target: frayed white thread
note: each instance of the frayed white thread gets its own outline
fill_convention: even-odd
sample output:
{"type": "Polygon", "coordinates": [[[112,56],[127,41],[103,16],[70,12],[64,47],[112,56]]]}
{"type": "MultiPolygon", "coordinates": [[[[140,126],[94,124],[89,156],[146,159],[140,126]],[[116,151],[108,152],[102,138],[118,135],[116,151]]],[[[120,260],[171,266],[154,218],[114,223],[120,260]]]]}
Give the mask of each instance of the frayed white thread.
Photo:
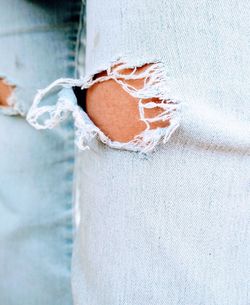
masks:
{"type": "Polygon", "coordinates": [[[81,149],[86,149],[91,140],[97,136],[104,143],[113,148],[144,152],[145,153],[151,151],[160,143],[166,143],[172,134],[178,127],[180,123],[181,111],[181,103],[173,98],[169,90],[169,80],[166,74],[165,67],[162,63],[158,62],[151,64],[142,72],[138,72],[138,67],[132,67],[133,70],[128,74],[123,73],[125,69],[131,69],[131,67],[120,60],[114,62],[111,66],[106,69],[106,75],[95,78],[92,76],[86,77],[82,79],[58,79],[46,88],[38,91],[36,96],[27,116],[29,123],[38,129],[52,128],[65,119],[70,111],[73,115],[76,129],[76,144],[81,149]],[[71,88],[76,86],[82,89],[86,89],[99,82],[110,80],[111,78],[115,81],[128,93],[139,100],[138,106],[140,118],[146,125],[145,130],[128,142],[124,143],[116,141],[112,141],[92,122],[88,116],[77,104],[75,97],[64,96],[61,93],[56,104],[54,105],[39,106],[44,97],[56,90],[60,88],[71,88]],[[156,116],[149,118],[145,117],[145,109],[152,109],[154,108],[161,108],[162,112],[156,116]],[[168,121],[168,126],[163,128],[150,129],[150,122],[168,121]],[[131,80],[137,80],[144,78],[143,87],[138,89],[125,82],[131,80]],[[37,122],[43,114],[48,114],[49,118],[42,123],[37,122]],[[149,100],[152,98],[150,102],[142,102],[146,99],[149,100]]]}

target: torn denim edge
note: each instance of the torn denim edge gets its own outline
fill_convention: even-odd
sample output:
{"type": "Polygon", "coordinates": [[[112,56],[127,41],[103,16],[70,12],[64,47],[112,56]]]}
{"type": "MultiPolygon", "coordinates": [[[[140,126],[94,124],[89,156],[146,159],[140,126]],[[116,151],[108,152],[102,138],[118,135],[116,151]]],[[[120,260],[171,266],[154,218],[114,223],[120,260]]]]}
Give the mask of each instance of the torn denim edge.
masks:
{"type": "Polygon", "coordinates": [[[55,81],[43,90],[39,90],[27,115],[27,119],[30,124],[37,129],[49,129],[53,128],[67,117],[71,111],[76,129],[76,137],[75,142],[79,149],[84,150],[89,148],[89,144],[93,138],[97,137],[111,148],[120,149],[145,153],[152,151],[159,143],[165,144],[169,139],[175,130],[179,127],[181,119],[181,109],[182,103],[174,98],[171,93],[169,84],[170,80],[166,72],[165,65],[159,61],[152,63],[142,72],[136,73],[138,66],[131,65],[122,59],[118,59],[101,71],[106,71],[106,75],[94,78],[100,71],[96,72],[83,78],[78,79],[62,78],[55,81]],[[140,119],[144,122],[146,126],[145,130],[136,136],[129,142],[124,142],[113,141],[106,136],[92,121],[77,103],[72,87],[80,87],[82,90],[87,89],[96,83],[105,81],[111,79],[115,81],[128,93],[139,100],[138,106],[140,115],[140,119]],[[53,105],[39,106],[43,99],[54,91],[60,89],[57,102],[53,105]],[[162,108],[162,113],[152,118],[145,118],[144,109],[155,108],[162,108]],[[144,86],[138,89],[126,83],[126,80],[131,80],[144,79],[144,86]],[[150,123],[169,120],[169,126],[162,128],[150,129],[150,123]],[[42,123],[37,122],[44,113],[50,116],[42,123]],[[150,101],[142,104],[142,100],[151,98],[153,99],[157,98],[160,102],[150,101]],[[131,73],[127,74],[122,74],[123,69],[133,69],[131,73]]]}
{"type": "Polygon", "coordinates": [[[13,89],[11,93],[7,99],[7,105],[5,106],[0,106],[0,113],[4,114],[5,115],[13,116],[20,115],[24,117],[26,113],[25,112],[24,107],[23,109],[21,99],[19,96],[19,90],[18,86],[14,80],[10,79],[10,78],[0,74],[0,80],[1,80],[6,84],[9,86],[13,87],[13,89]]]}

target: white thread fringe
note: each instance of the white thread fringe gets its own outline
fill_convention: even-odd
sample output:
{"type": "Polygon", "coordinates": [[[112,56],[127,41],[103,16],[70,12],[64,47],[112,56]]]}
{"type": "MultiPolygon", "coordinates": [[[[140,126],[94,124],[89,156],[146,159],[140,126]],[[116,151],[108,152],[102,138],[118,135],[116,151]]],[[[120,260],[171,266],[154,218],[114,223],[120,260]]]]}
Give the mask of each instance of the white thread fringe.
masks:
{"type": "Polygon", "coordinates": [[[113,63],[106,71],[106,75],[94,79],[93,75],[82,79],[71,79],[63,78],[57,80],[43,90],[39,90],[28,113],[27,118],[28,122],[37,129],[45,129],[54,127],[66,118],[71,111],[74,119],[76,130],[76,143],[79,148],[83,150],[89,147],[88,145],[93,138],[98,137],[104,143],[113,148],[144,152],[145,153],[151,151],[160,143],[166,143],[172,134],[178,127],[180,123],[181,111],[181,103],[173,98],[169,90],[169,81],[163,64],[159,62],[154,63],[150,65],[143,71],[138,73],[138,68],[134,66],[132,72],[128,74],[123,74],[124,69],[132,69],[129,65],[120,60],[113,63]],[[59,98],[55,105],[51,105],[39,106],[42,100],[48,95],[57,89],[64,88],[81,87],[81,89],[87,89],[96,83],[105,81],[112,79],[115,81],[128,93],[139,100],[138,106],[141,120],[145,123],[146,127],[144,131],[138,135],[131,141],[124,143],[112,141],[93,123],[85,112],[78,106],[73,92],[65,94],[65,90],[59,91],[59,98]],[[144,109],[152,109],[154,108],[161,108],[162,112],[158,115],[152,118],[145,117],[144,109]],[[138,79],[144,79],[143,87],[139,89],[128,84],[125,80],[135,80],[138,79]],[[150,129],[150,123],[155,122],[166,121],[170,122],[168,126],[163,128],[150,129]],[[43,123],[39,123],[38,119],[45,114],[50,116],[43,123]],[[157,102],[151,101],[143,103],[143,99],[150,99],[150,98],[159,100],[157,102]]]}

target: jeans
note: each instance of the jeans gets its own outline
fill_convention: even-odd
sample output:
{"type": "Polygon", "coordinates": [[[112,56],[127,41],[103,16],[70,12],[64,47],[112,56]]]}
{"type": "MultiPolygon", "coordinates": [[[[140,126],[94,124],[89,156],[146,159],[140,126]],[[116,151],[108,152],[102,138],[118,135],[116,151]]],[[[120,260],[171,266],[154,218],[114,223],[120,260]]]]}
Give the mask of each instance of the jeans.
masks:
{"type": "Polygon", "coordinates": [[[72,305],[72,297],[70,280],[73,230],[72,226],[73,202],[74,148],[74,137],[73,124],[71,119],[66,120],[60,127],[52,131],[38,132],[28,124],[25,117],[37,90],[45,86],[55,79],[62,76],[73,77],[75,72],[74,64],[75,56],[74,51],[77,39],[81,2],[44,1],[2,0],[0,4],[0,77],[8,83],[16,86],[9,102],[10,107],[0,107],[0,141],[1,145],[0,154],[0,305],[72,305]]]}
{"type": "Polygon", "coordinates": [[[243,1],[158,1],[110,1],[106,7],[101,0],[87,1],[86,75],[90,75],[105,69],[115,60],[120,59],[132,66],[159,61],[163,63],[168,76],[169,96],[179,101],[181,106],[179,126],[165,144],[157,145],[155,152],[145,154],[123,149],[118,150],[104,144],[97,137],[89,144],[91,149],[78,152],[78,202],[80,217],[73,257],[73,294],[76,305],[145,305],[188,305],[245,305],[249,304],[250,252],[249,210],[250,194],[250,101],[249,80],[250,75],[249,54],[249,20],[250,6],[243,1]]]}
{"type": "Polygon", "coordinates": [[[75,203],[77,214],[72,264],[72,286],[74,305],[190,305],[249,305],[249,270],[250,236],[249,232],[250,138],[249,77],[250,73],[249,56],[249,5],[241,0],[211,2],[207,1],[130,0],[122,1],[112,0],[107,3],[99,0],[91,0],[86,3],[86,14],[81,14],[75,63],[77,74],[73,77],[62,75],[37,93],[27,116],[28,122],[39,130],[50,129],[58,130],[69,117],[73,117],[75,128],[75,142],[78,148],[76,156],[75,203]],[[147,128],[133,140],[127,143],[112,141],[90,118],[74,93],[77,87],[84,90],[99,82],[103,82],[113,79],[129,94],[139,99],[138,107],[141,119],[147,127],[151,118],[146,117],[144,109],[160,107],[163,111],[163,118],[156,116],[154,120],[168,119],[170,123],[167,127],[151,130],[147,128]],[[139,78],[137,68],[149,63],[151,68],[142,73],[145,80],[143,87],[138,89],[128,85],[127,80],[139,78]],[[128,74],[122,72],[128,67],[133,71],[128,74]],[[153,97],[159,98],[161,104],[154,102],[153,97]],[[104,76],[96,76],[104,70],[104,76]],[[143,99],[151,100],[142,104],[143,99]]]}

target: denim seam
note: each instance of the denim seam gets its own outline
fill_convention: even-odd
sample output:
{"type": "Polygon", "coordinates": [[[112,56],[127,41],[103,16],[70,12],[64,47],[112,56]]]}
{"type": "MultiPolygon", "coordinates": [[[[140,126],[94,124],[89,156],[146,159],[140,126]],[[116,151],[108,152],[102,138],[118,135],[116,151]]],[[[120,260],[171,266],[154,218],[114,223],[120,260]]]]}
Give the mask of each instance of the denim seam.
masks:
{"type": "Polygon", "coordinates": [[[76,78],[80,77],[80,73],[81,74],[79,70],[80,68],[80,64],[79,60],[81,55],[84,59],[85,58],[86,40],[86,0],[82,0],[82,2],[80,14],[80,21],[77,36],[76,48],[75,53],[76,51],[75,58],[75,78],[76,78]],[[82,40],[83,38],[83,42],[82,40]]]}
{"type": "MultiPolygon", "coordinates": [[[[70,180],[70,190],[68,190],[69,197],[70,203],[66,204],[65,209],[70,212],[68,221],[65,227],[66,232],[69,232],[70,237],[65,237],[65,243],[67,246],[65,254],[69,259],[68,269],[71,273],[71,262],[73,243],[74,228],[72,219],[73,217],[73,209],[72,209],[74,198],[73,194],[74,192],[74,172],[73,169],[70,173],[70,176],[68,180],[70,180]]],[[[77,25],[76,21],[74,21],[70,30],[69,28],[68,37],[69,51],[67,55],[67,61],[68,65],[67,68],[69,74],[75,75],[76,65],[75,67],[76,55],[76,47],[78,39],[77,32],[77,25]],[[74,69],[73,73],[69,70],[73,67],[74,69]]],[[[78,19],[78,28],[80,23],[79,18],[80,20],[80,15],[79,10],[81,1],[80,0],[76,1],[70,1],[69,3],[70,9],[69,7],[70,14],[69,18],[74,18],[78,19]]],[[[75,163],[75,151],[73,147],[70,147],[72,154],[70,160],[75,163]]],[[[72,122],[71,120],[67,122],[67,126],[73,129],[72,122]]],[[[71,146],[71,140],[69,144],[71,146]]]]}

